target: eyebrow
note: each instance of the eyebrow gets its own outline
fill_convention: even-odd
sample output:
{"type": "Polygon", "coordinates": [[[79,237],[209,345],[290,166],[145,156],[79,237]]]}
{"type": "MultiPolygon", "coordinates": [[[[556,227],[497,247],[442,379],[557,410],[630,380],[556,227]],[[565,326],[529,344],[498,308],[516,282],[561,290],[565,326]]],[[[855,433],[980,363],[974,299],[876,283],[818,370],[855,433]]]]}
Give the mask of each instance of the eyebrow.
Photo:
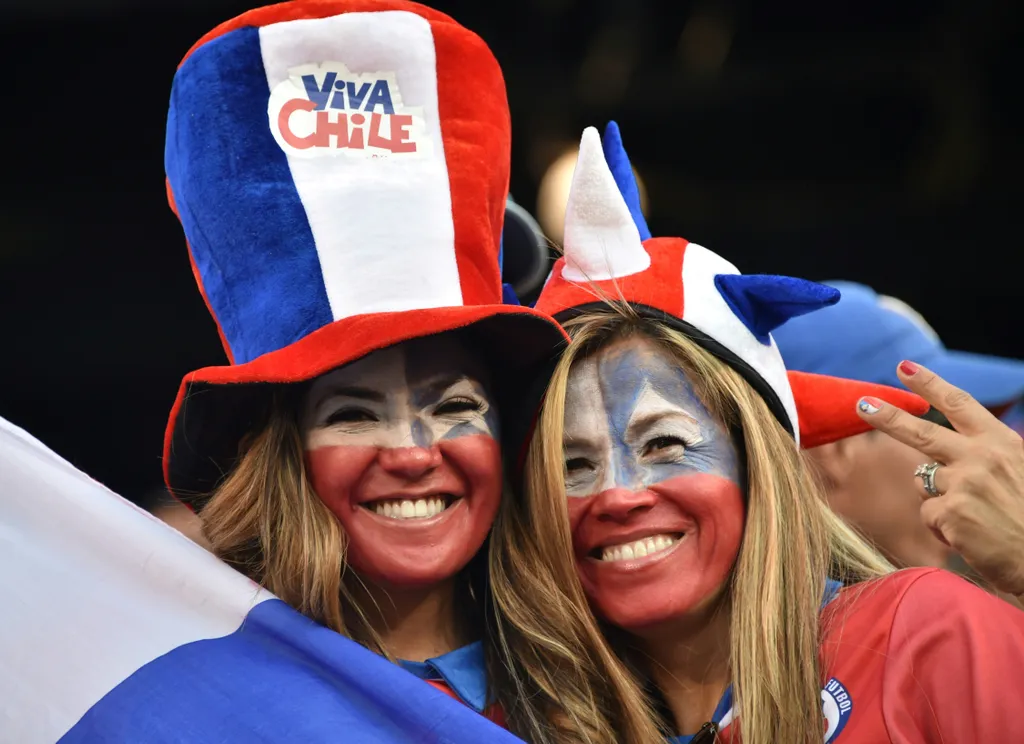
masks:
{"type": "Polygon", "coordinates": [[[596,450],[602,448],[602,444],[598,439],[587,434],[577,436],[563,436],[563,449],[567,451],[578,450],[596,450]]]}
{"type": "Polygon", "coordinates": [[[381,403],[385,402],[386,399],[384,394],[378,391],[363,387],[353,386],[337,386],[326,389],[320,397],[318,404],[319,406],[331,397],[345,397],[381,403]]]}
{"type": "Polygon", "coordinates": [[[686,423],[695,427],[697,436],[701,433],[700,423],[696,417],[689,413],[680,409],[656,409],[650,411],[630,420],[627,426],[627,432],[634,432],[654,426],[658,421],[666,418],[679,419],[683,419],[686,423]]]}
{"type": "Polygon", "coordinates": [[[467,375],[446,375],[435,378],[424,384],[425,391],[438,396],[450,388],[462,382],[467,382],[472,386],[475,392],[477,392],[477,386],[467,375]]]}

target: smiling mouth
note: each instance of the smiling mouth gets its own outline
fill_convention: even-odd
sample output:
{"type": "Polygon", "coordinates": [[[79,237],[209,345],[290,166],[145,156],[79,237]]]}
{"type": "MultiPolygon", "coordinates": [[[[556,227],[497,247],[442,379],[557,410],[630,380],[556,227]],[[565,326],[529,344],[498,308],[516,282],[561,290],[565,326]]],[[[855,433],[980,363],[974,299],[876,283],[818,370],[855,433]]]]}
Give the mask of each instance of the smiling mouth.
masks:
{"type": "Polygon", "coordinates": [[[431,518],[440,514],[456,502],[458,498],[450,494],[439,494],[438,496],[413,500],[407,499],[388,499],[365,503],[363,507],[383,517],[398,520],[423,519],[431,518]]]}
{"type": "Polygon", "coordinates": [[[685,533],[667,533],[651,536],[625,543],[600,547],[591,552],[592,557],[604,562],[610,562],[632,560],[649,556],[668,550],[678,543],[685,535],[685,533]]]}

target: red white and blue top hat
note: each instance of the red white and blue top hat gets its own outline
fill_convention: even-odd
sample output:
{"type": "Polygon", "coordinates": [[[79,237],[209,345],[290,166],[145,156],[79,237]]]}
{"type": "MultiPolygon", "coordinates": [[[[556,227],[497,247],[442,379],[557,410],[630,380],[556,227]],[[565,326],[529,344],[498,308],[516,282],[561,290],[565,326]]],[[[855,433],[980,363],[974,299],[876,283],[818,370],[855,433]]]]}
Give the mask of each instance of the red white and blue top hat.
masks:
{"type": "Polygon", "coordinates": [[[503,304],[499,254],[510,167],[510,120],[502,74],[491,52],[480,38],[440,12],[404,0],[299,0],[252,10],[215,28],[195,45],[180,64],[172,86],[165,156],[169,200],[184,228],[195,277],[218,328],[231,365],[201,369],[184,377],[170,417],[165,440],[164,475],[170,490],[195,508],[230,468],[244,434],[256,425],[274,384],[302,382],[397,342],[470,326],[478,330],[482,352],[494,355],[499,393],[530,377],[565,338],[553,320],[530,308],[503,304]]]}
{"type": "Polygon", "coordinates": [[[594,127],[584,132],[568,200],[564,237],[564,256],[557,261],[535,307],[563,321],[598,304],[606,297],[625,300],[643,314],[670,323],[736,369],[762,396],[780,422],[806,448],[867,431],[872,428],[856,415],[856,401],[869,394],[920,415],[928,403],[904,390],[827,376],[787,371],[771,332],[789,319],[836,303],[840,295],[835,288],[793,277],[740,274],[736,267],[718,254],[681,238],[652,238],[642,214],[637,186],[615,122],[606,129],[604,143],[594,127]]]}

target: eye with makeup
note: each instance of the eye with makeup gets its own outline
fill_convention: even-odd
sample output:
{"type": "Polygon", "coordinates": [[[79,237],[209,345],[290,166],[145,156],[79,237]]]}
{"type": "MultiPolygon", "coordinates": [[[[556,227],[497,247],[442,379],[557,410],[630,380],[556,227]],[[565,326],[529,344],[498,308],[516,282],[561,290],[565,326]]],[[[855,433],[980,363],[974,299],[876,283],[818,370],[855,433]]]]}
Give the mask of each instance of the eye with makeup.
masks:
{"type": "Polygon", "coordinates": [[[485,405],[482,401],[465,396],[457,396],[446,399],[434,407],[434,414],[439,416],[450,417],[464,417],[480,413],[484,410],[485,405]]]}
{"type": "Polygon", "coordinates": [[[336,409],[329,414],[324,422],[324,426],[333,426],[337,425],[350,426],[367,425],[378,421],[377,415],[366,409],[357,407],[346,406],[336,409]]]}
{"type": "Polygon", "coordinates": [[[586,484],[593,479],[596,469],[595,464],[589,458],[578,456],[572,457],[566,456],[564,463],[565,470],[564,477],[565,486],[569,491],[586,484]]]}
{"type": "Polygon", "coordinates": [[[672,461],[680,459],[684,456],[689,445],[684,439],[676,435],[665,434],[652,437],[645,442],[641,450],[641,455],[646,458],[654,459],[660,461],[672,461]]]}

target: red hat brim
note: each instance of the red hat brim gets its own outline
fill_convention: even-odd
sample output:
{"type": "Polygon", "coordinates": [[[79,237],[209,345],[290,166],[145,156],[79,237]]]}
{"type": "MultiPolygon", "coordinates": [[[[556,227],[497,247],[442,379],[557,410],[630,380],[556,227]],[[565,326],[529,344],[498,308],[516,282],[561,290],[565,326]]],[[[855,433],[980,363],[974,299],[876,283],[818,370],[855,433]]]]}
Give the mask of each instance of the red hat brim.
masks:
{"type": "Polygon", "coordinates": [[[866,396],[876,397],[915,416],[923,415],[931,407],[924,399],[908,391],[883,385],[797,371],[789,371],[788,376],[796,405],[800,429],[801,446],[806,449],[830,443],[872,430],[872,426],[858,416],[856,407],[859,400],[866,396]]]}
{"type": "MultiPolygon", "coordinates": [[[[561,327],[548,316],[527,307],[508,305],[476,305],[360,315],[336,321],[283,348],[243,364],[202,368],[185,376],[181,384],[166,428],[163,463],[165,482],[173,494],[197,512],[237,459],[242,438],[260,427],[272,393],[282,386],[306,382],[334,369],[401,342],[465,328],[473,334],[473,346],[489,363],[500,411],[507,411],[509,405],[530,405],[526,398],[537,388],[537,376],[550,369],[551,362],[564,347],[567,338],[561,327]]],[[[519,445],[509,442],[515,452],[519,445]]]]}

